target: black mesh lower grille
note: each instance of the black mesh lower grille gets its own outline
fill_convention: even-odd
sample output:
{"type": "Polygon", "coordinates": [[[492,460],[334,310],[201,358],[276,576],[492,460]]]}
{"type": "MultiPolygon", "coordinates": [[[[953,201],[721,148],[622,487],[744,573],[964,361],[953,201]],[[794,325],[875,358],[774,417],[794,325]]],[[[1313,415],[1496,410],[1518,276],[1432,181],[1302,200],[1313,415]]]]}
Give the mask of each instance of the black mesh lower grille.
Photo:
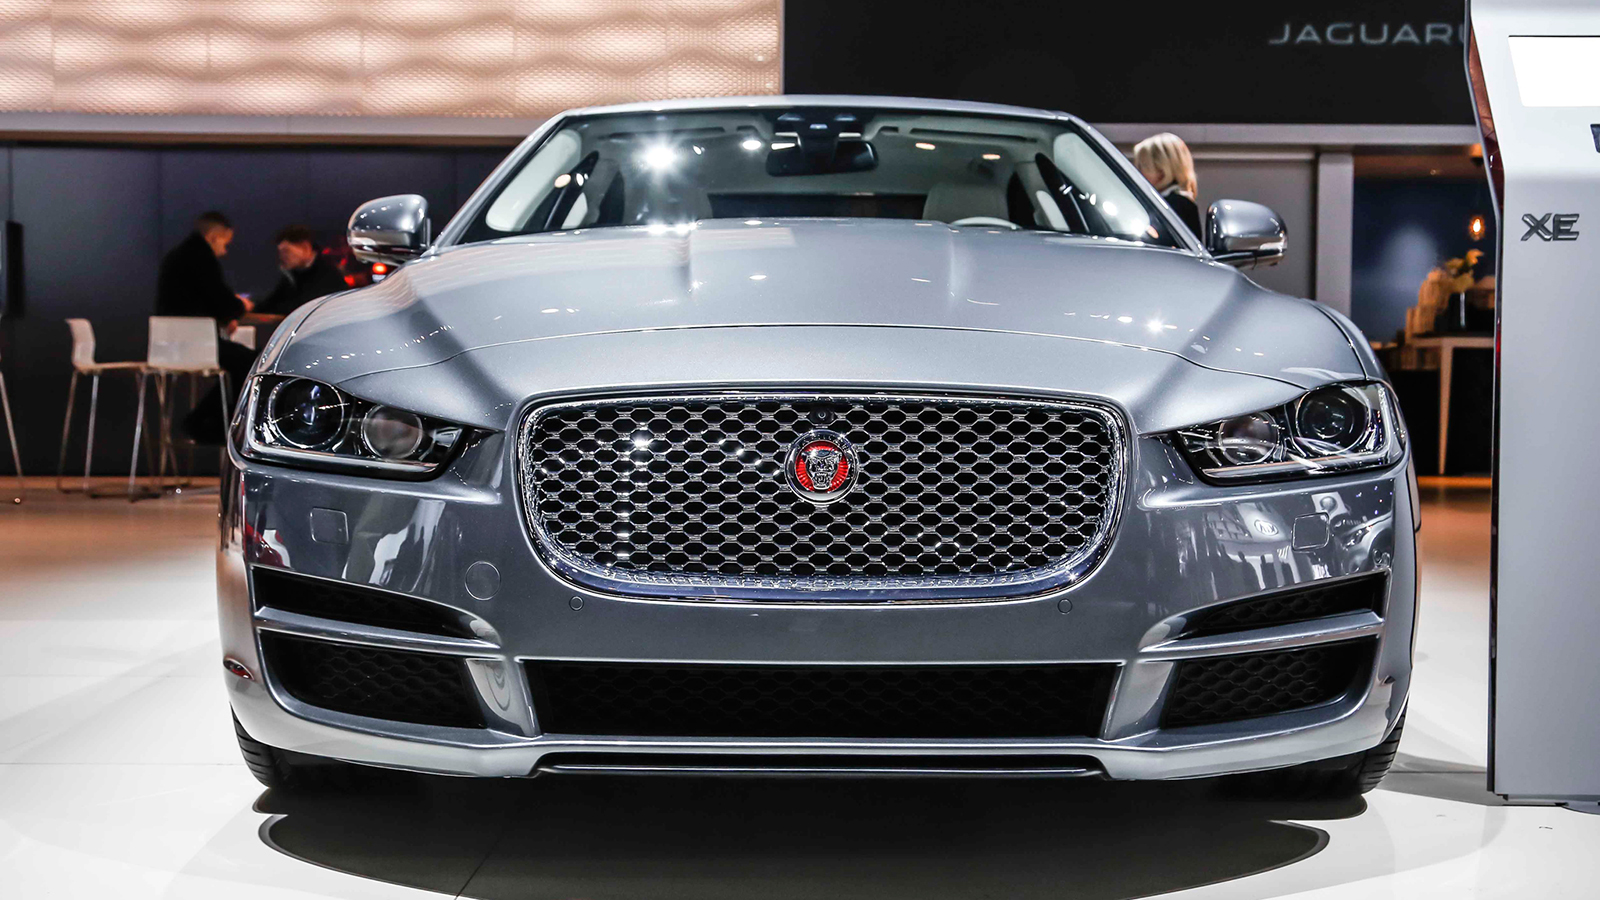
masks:
{"type": "Polygon", "coordinates": [[[971,738],[1097,736],[1116,669],[1115,665],[893,666],[807,666],[623,664],[545,662],[528,664],[529,679],[541,728],[548,733],[657,736],[971,738]]]}
{"type": "Polygon", "coordinates": [[[398,651],[296,638],[274,633],[262,633],[261,640],[266,668],[289,695],[309,705],[344,713],[403,722],[456,727],[484,727],[482,715],[463,660],[448,656],[398,651]]]}
{"type": "Polygon", "coordinates": [[[1284,651],[1189,660],[1178,665],[1161,721],[1164,728],[1233,721],[1311,707],[1335,700],[1357,686],[1371,668],[1376,642],[1364,639],[1284,651]]]}
{"type": "Polygon", "coordinates": [[[424,633],[464,637],[475,637],[463,621],[461,615],[444,606],[387,592],[257,567],[252,570],[255,606],[347,622],[424,633]]]}
{"type": "Polygon", "coordinates": [[[1350,612],[1383,610],[1387,583],[1387,573],[1374,574],[1309,588],[1303,587],[1230,603],[1204,610],[1193,617],[1183,632],[1184,637],[1212,635],[1268,626],[1300,622],[1350,612]]]}

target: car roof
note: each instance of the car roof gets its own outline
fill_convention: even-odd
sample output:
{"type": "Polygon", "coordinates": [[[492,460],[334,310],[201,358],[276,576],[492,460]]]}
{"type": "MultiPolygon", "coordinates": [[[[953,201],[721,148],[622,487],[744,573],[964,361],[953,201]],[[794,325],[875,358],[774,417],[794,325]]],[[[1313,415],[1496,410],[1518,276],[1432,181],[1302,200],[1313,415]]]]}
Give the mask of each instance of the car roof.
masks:
{"type": "Polygon", "coordinates": [[[982,102],[909,97],[836,94],[781,94],[677,99],[569,109],[553,117],[651,112],[702,111],[749,108],[765,108],[799,106],[838,106],[997,115],[1030,118],[1081,121],[1067,113],[1037,108],[982,102]]]}

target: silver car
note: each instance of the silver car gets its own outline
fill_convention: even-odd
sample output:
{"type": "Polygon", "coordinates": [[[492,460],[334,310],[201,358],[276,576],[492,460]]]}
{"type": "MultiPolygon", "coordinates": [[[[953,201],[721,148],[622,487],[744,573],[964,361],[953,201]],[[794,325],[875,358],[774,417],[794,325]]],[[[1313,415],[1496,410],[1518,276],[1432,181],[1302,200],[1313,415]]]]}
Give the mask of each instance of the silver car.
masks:
{"type": "Polygon", "coordinates": [[[1254,771],[1271,788],[1348,794],[1374,787],[1393,760],[1407,698],[1414,638],[1416,505],[1404,427],[1382,370],[1351,321],[1318,304],[1265,291],[1240,272],[1284,253],[1284,227],[1269,209],[1237,200],[1212,205],[1203,237],[1191,234],[1108,141],[1070,114],[989,105],[886,98],[786,96],[584,109],[553,118],[515,150],[435,237],[421,196],[383,197],[352,216],[349,243],[364,258],[404,264],[384,282],[297,310],[264,349],[233,423],[221,523],[219,590],[225,676],[245,758],[268,786],[310,785],[349,763],[456,775],[527,776],[547,772],[1100,776],[1166,780],[1254,771]]]}

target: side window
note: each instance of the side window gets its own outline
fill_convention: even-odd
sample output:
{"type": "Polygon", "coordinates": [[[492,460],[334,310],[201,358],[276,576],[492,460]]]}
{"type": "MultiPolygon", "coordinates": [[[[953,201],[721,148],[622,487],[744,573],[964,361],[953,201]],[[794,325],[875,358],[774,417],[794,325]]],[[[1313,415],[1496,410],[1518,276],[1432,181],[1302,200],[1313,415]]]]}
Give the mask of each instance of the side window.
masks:
{"type": "Polygon", "coordinates": [[[587,186],[600,159],[598,151],[593,151],[569,171],[557,176],[552,184],[554,188],[524,225],[522,230],[535,232],[575,227],[582,222],[588,207],[586,198],[587,186]]]}
{"type": "Polygon", "coordinates": [[[559,177],[568,172],[578,161],[581,150],[581,139],[570,131],[563,131],[550,139],[501,192],[485,214],[484,222],[495,232],[512,233],[528,230],[528,224],[550,196],[559,177]]]}
{"type": "Polygon", "coordinates": [[[1097,211],[1088,203],[1091,195],[1078,189],[1066,175],[1058,169],[1050,159],[1043,154],[1037,154],[1034,161],[1045,189],[1035,192],[1041,209],[1055,230],[1094,235],[1104,235],[1109,232],[1097,211]],[[1062,228],[1057,225],[1058,216],[1060,221],[1062,228]],[[1051,214],[1053,206],[1056,214],[1051,214]]]}
{"type": "Polygon", "coordinates": [[[567,230],[577,228],[623,225],[623,200],[626,182],[616,162],[599,158],[599,153],[592,153],[573,170],[572,194],[569,203],[565,200],[554,207],[546,230],[567,230]]]}
{"type": "Polygon", "coordinates": [[[1161,240],[1163,236],[1144,205],[1131,189],[1084,139],[1080,134],[1070,132],[1059,135],[1054,142],[1051,161],[1064,179],[1072,188],[1083,216],[1093,228],[1092,233],[1138,240],[1161,240]]]}

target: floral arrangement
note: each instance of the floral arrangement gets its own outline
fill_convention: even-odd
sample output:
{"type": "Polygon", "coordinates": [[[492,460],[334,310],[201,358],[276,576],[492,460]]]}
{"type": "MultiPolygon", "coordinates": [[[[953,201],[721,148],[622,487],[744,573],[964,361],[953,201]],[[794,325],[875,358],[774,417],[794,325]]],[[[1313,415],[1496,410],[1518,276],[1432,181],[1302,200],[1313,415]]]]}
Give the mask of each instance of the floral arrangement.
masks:
{"type": "Polygon", "coordinates": [[[1482,250],[1472,249],[1467,251],[1465,257],[1448,260],[1442,265],[1447,298],[1450,293],[1465,292],[1476,285],[1475,268],[1483,254],[1482,250]]]}
{"type": "Polygon", "coordinates": [[[1474,271],[1484,252],[1477,249],[1471,249],[1461,258],[1454,258],[1431,270],[1419,288],[1417,305],[1408,310],[1405,334],[1407,339],[1416,335],[1432,332],[1437,315],[1446,308],[1452,294],[1466,292],[1479,284],[1474,271]]]}

